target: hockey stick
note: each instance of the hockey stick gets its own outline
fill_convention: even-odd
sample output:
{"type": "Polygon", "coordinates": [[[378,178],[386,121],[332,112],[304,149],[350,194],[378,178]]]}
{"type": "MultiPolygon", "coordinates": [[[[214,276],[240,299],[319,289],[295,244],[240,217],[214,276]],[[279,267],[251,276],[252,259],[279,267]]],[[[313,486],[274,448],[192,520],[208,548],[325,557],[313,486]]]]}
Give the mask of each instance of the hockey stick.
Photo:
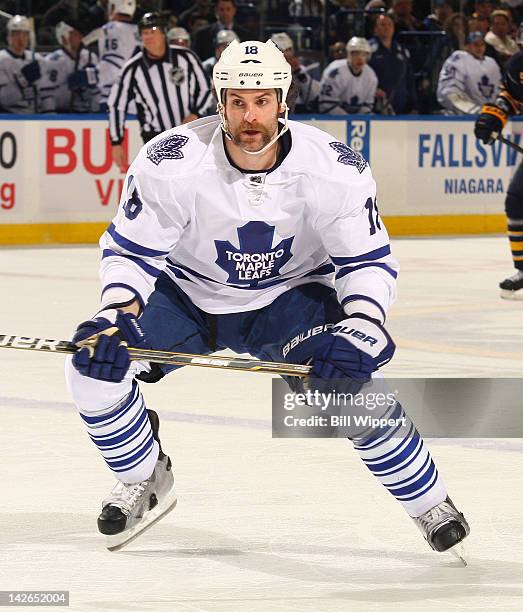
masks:
{"type": "MultiPolygon", "coordinates": [[[[277,374],[283,376],[289,376],[306,377],[310,372],[312,367],[304,365],[266,361],[236,357],[211,356],[171,352],[167,351],[147,350],[129,347],[128,351],[132,360],[139,361],[143,360],[160,364],[178,365],[182,366],[186,365],[242,371],[259,372],[277,374]]],[[[75,354],[79,348],[71,342],[29,337],[10,335],[0,335],[0,348],[7,348],[47,352],[67,354],[75,354]]]]}
{"type": "Polygon", "coordinates": [[[523,154],[523,148],[521,147],[516,143],[506,138],[500,134],[497,136],[497,140],[507,145],[516,151],[523,154]]]}

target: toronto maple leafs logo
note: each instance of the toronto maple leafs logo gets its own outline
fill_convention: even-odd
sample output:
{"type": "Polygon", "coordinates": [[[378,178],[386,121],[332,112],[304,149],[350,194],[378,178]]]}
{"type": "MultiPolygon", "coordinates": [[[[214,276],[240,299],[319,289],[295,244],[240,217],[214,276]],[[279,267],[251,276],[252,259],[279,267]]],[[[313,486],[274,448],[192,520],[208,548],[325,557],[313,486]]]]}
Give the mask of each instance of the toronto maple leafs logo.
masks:
{"type": "Polygon", "coordinates": [[[487,75],[483,75],[478,83],[478,88],[482,95],[487,100],[491,98],[494,92],[494,84],[490,82],[487,75]]]}
{"type": "Polygon", "coordinates": [[[214,262],[228,274],[228,283],[250,287],[256,287],[260,282],[279,276],[281,267],[285,265],[292,257],[291,247],[294,236],[281,240],[277,245],[273,246],[275,227],[260,221],[251,221],[237,229],[239,247],[234,246],[230,241],[214,240],[218,257],[214,262]]]}
{"type": "Polygon", "coordinates": [[[188,143],[188,136],[174,134],[158,141],[150,145],[147,149],[147,158],[151,160],[157,166],[165,159],[182,159],[184,156],[180,149],[188,143]]]}
{"type": "Polygon", "coordinates": [[[341,142],[331,142],[329,144],[334,150],[340,154],[337,160],[341,164],[355,166],[360,174],[363,172],[367,165],[367,162],[361,154],[355,151],[345,144],[341,142]]]}

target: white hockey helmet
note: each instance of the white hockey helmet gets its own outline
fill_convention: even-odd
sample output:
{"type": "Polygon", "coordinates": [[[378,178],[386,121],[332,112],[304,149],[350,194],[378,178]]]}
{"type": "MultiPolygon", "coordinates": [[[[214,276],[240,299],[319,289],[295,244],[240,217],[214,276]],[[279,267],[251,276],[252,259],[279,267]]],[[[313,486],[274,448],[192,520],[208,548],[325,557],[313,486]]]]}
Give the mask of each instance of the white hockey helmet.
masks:
{"type": "Polygon", "coordinates": [[[136,9],[136,0],[109,0],[108,7],[108,14],[117,13],[127,15],[133,17],[136,9]]]}
{"type": "Polygon", "coordinates": [[[366,39],[362,37],[357,37],[353,37],[347,42],[346,47],[347,54],[354,52],[360,52],[365,53],[369,56],[372,54],[370,45],[366,39]]]}
{"type": "Polygon", "coordinates": [[[254,41],[239,42],[234,40],[225,49],[213,69],[213,82],[218,102],[217,111],[220,116],[222,128],[228,138],[232,140],[228,129],[225,111],[223,91],[227,89],[239,89],[252,90],[277,89],[281,110],[284,114],[284,126],[267,145],[257,152],[243,151],[246,153],[256,155],[265,151],[281,136],[288,130],[288,107],[286,103],[286,98],[292,82],[291,68],[283,54],[270,39],[266,42],[254,41]]]}
{"type": "Polygon", "coordinates": [[[219,104],[223,103],[222,93],[224,89],[276,89],[280,92],[279,101],[284,103],[292,81],[291,69],[283,54],[272,41],[263,42],[257,41],[247,41],[241,43],[235,40],[225,49],[213,70],[213,82],[219,104]]]}
{"type": "Polygon", "coordinates": [[[271,35],[271,41],[283,52],[289,49],[294,49],[294,44],[292,38],[285,32],[281,32],[271,35]]]}
{"type": "Polygon", "coordinates": [[[7,23],[7,32],[10,33],[14,31],[21,31],[31,33],[32,30],[30,21],[26,16],[20,15],[15,15],[9,19],[7,23]]]}
{"type": "Polygon", "coordinates": [[[225,44],[229,44],[235,40],[239,42],[240,40],[237,34],[232,30],[221,30],[216,34],[215,41],[215,47],[225,44]]]}
{"type": "Polygon", "coordinates": [[[63,21],[60,21],[55,28],[55,34],[57,41],[60,45],[64,45],[64,38],[67,42],[69,34],[75,29],[63,21]]]}
{"type": "Polygon", "coordinates": [[[169,42],[173,42],[179,40],[187,41],[190,45],[191,38],[190,35],[186,29],[182,27],[172,27],[167,33],[167,38],[169,42]]]}

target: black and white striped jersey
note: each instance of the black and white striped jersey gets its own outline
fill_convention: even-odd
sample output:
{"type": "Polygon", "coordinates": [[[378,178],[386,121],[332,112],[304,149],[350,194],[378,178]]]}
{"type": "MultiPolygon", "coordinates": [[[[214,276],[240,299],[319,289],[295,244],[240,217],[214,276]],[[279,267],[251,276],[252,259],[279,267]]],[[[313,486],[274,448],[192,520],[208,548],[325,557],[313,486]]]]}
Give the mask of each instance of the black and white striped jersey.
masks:
{"type": "Polygon", "coordinates": [[[151,59],[143,52],[138,53],[126,63],[118,81],[114,85],[108,100],[109,121],[112,144],[119,144],[123,141],[126,110],[131,100],[135,101],[142,132],[160,132],[182,124],[183,119],[190,114],[203,115],[206,111],[211,96],[210,81],[198,57],[190,50],[183,47],[172,45],[167,50],[163,58],[156,60],[151,59]]]}

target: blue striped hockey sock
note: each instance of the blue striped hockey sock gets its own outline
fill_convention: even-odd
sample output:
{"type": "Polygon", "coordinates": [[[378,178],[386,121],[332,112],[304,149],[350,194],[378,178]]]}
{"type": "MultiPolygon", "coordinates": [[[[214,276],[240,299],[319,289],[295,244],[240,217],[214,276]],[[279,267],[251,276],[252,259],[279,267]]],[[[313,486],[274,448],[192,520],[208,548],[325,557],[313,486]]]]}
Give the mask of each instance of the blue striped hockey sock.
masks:
{"type": "Polygon", "coordinates": [[[137,383],[133,381],[131,392],[116,408],[112,407],[105,413],[96,415],[79,413],[87,427],[88,434],[98,448],[107,464],[117,479],[127,484],[137,483],[147,479],[153,473],[159,452],[159,445],[153,438],[151,426],[145,405],[137,383]]]}
{"type": "Polygon", "coordinates": [[[416,518],[446,499],[447,495],[446,489],[432,458],[417,430],[399,403],[395,402],[387,411],[384,418],[397,420],[405,416],[404,424],[381,428],[372,432],[369,436],[353,440],[354,448],[368,468],[402,505],[410,516],[416,518]]]}

